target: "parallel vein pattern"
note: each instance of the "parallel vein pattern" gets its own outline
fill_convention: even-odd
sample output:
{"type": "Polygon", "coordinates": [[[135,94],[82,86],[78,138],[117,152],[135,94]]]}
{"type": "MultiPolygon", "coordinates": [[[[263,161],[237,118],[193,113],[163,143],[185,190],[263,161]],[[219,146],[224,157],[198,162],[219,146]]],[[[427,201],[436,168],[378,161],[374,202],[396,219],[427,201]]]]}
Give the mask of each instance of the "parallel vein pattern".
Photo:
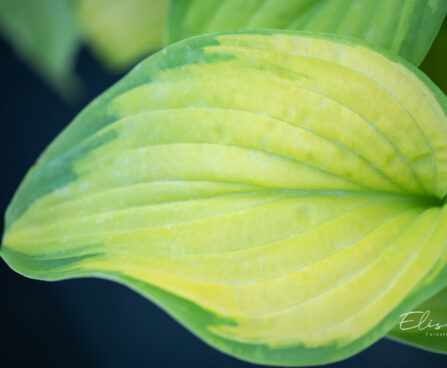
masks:
{"type": "Polygon", "coordinates": [[[429,1],[421,0],[288,0],[172,0],[167,31],[167,42],[172,43],[193,36],[210,32],[246,29],[282,29],[329,33],[354,37],[385,48],[401,56],[417,66],[422,62],[440,28],[447,11],[447,2],[440,0],[429,1]]]}
{"type": "Polygon", "coordinates": [[[217,34],[188,40],[171,47],[139,64],[130,74],[90,104],[51,145],[27,175],[8,209],[1,255],[15,270],[31,277],[54,280],[75,276],[93,275],[125,283],[156,302],[211,345],[240,358],[268,364],[289,365],[322,364],[352,355],[387,333],[405,312],[446,286],[447,210],[443,199],[447,193],[447,125],[445,96],[419,71],[355,42],[294,33],[261,31],[217,34]]]}

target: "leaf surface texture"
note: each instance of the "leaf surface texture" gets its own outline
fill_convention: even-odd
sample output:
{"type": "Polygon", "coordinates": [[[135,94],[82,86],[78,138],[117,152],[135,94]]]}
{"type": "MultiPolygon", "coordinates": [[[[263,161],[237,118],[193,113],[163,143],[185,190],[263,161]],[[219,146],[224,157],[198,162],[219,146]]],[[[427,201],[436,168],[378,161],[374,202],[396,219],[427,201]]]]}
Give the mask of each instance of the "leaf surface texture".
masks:
{"type": "Polygon", "coordinates": [[[401,59],[344,38],[277,31],[253,31],[208,35],[180,42],[148,58],[86,108],[50,146],[26,176],[7,211],[1,255],[12,268],[29,277],[50,280],[79,276],[96,276],[122,282],[154,301],[208,343],[238,358],[265,364],[292,365],[322,364],[349,357],[385,335],[399,320],[400,316],[446,286],[447,192],[447,137],[446,98],[425,75],[401,59]]]}

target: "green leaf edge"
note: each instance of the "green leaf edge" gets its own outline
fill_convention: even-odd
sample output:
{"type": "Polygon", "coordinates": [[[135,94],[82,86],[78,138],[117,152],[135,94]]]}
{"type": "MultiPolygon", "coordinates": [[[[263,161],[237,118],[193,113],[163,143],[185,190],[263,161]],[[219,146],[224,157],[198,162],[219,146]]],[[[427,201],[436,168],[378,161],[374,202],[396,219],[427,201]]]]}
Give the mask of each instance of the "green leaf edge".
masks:
{"type": "Polygon", "coordinates": [[[425,279],[428,275],[416,285],[417,292],[409,296],[381,321],[375,328],[365,335],[340,349],[335,344],[327,345],[316,348],[307,348],[301,345],[296,345],[286,348],[273,349],[261,344],[246,344],[229,340],[213,334],[207,329],[207,325],[220,324],[232,324],[231,320],[219,317],[203,308],[193,302],[170,293],[162,289],[117,272],[104,271],[88,272],[74,269],[67,272],[55,273],[51,270],[51,275],[45,275],[45,266],[52,267],[56,264],[60,267],[88,257],[94,257],[99,254],[75,257],[67,257],[55,260],[47,260],[13,251],[5,247],[1,249],[0,254],[12,269],[27,277],[48,281],[56,281],[74,278],[83,278],[94,277],[119,283],[131,289],[154,303],[201,340],[217,350],[247,362],[265,365],[297,366],[326,364],[345,359],[361,351],[379,339],[390,329],[395,325],[395,317],[411,309],[419,304],[421,300],[426,300],[443,288],[443,282],[447,277],[447,267],[438,275],[432,285],[435,284],[433,290],[422,287],[425,279]],[[28,267],[33,271],[25,273],[19,270],[28,267]],[[322,355],[327,359],[321,359],[322,355]]]}

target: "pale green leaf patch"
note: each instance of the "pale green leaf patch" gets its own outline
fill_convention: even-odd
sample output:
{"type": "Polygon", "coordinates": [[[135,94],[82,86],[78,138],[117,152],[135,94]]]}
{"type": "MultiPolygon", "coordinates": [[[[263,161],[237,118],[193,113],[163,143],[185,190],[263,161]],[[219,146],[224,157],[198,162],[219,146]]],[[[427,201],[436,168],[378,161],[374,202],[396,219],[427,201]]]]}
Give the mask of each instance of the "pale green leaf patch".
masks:
{"type": "Polygon", "coordinates": [[[252,362],[280,365],[307,365],[328,363],[351,356],[383,336],[399,322],[401,316],[447,286],[447,234],[447,99],[425,75],[402,59],[358,41],[338,37],[279,31],[249,31],[202,36],[177,43],[143,61],[118,83],[92,102],[48,148],[39,161],[28,173],[8,208],[1,255],[12,268],[26,276],[49,280],[83,276],[96,276],[121,282],[150,298],[208,343],[229,354],[252,362]]]}
{"type": "Polygon", "coordinates": [[[98,57],[111,69],[120,71],[125,70],[152,52],[160,49],[163,43],[169,0],[78,0],[76,13],[86,41],[98,57]]]}

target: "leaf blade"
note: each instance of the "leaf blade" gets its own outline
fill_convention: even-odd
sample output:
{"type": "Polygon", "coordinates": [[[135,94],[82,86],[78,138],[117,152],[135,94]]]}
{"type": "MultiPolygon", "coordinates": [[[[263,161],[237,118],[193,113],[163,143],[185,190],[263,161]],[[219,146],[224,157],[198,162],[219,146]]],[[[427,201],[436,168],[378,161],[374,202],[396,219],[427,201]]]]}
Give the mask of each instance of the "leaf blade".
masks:
{"type": "Polygon", "coordinates": [[[445,240],[447,211],[443,199],[447,191],[446,98],[424,75],[396,57],[381,54],[350,39],[276,31],[259,31],[216,34],[188,40],[151,57],[85,109],[51,146],[23,182],[8,210],[1,254],[11,267],[33,278],[52,279],[91,275],[122,281],[155,301],[213,346],[243,359],[266,364],[289,365],[325,364],[354,354],[387,333],[399,321],[399,315],[444,287],[447,256],[445,240]]]}

